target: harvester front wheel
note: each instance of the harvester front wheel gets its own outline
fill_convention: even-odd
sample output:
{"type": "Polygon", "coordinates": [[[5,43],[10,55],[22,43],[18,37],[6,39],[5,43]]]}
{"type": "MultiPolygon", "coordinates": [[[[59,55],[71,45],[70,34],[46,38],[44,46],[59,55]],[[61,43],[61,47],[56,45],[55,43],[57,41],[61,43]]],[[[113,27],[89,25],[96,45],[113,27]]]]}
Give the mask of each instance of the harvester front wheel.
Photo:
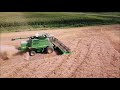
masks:
{"type": "Polygon", "coordinates": [[[30,50],[29,53],[30,56],[33,56],[37,53],[33,50],[30,50]]]}
{"type": "Polygon", "coordinates": [[[47,47],[46,50],[47,53],[50,54],[54,51],[52,47],[47,47]]]}

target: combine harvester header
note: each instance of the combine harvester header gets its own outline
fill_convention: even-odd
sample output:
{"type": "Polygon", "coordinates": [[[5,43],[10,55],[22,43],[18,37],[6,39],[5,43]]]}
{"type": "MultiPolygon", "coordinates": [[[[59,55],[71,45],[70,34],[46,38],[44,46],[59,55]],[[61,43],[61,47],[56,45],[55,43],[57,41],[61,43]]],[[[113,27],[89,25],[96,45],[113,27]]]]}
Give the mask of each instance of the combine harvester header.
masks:
{"type": "Polygon", "coordinates": [[[67,54],[71,53],[71,50],[60,41],[56,38],[55,37],[51,37],[53,38],[50,38],[51,43],[55,45],[55,47],[57,47],[62,53],[63,54],[67,54]]]}

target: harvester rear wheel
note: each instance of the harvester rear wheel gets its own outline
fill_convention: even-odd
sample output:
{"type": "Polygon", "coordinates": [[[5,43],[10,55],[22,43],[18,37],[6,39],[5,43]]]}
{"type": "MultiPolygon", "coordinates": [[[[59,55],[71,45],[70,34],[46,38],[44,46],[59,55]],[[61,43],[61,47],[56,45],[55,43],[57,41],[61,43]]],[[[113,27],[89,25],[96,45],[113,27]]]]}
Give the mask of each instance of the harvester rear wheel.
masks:
{"type": "Polygon", "coordinates": [[[50,54],[54,51],[52,47],[47,47],[46,50],[47,53],[50,54]]]}

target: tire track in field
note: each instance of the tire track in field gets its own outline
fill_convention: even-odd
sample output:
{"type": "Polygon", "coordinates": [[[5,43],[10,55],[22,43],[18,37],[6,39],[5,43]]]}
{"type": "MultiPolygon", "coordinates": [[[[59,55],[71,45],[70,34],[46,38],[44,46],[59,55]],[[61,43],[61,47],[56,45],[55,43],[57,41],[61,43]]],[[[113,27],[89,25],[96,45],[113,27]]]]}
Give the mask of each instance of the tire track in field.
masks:
{"type": "Polygon", "coordinates": [[[86,54],[84,55],[83,60],[79,55],[79,60],[81,60],[81,62],[79,62],[79,63],[73,71],[69,77],[74,77],[75,73],[76,73],[78,68],[80,68],[80,66],[84,63],[86,63],[86,59],[89,58],[89,57],[93,50],[95,45],[96,45],[95,41],[93,40],[96,40],[92,37],[89,41],[90,44],[88,46],[85,50],[87,50],[86,54]]]}
{"type": "MultiPolygon", "coordinates": [[[[69,58],[58,67],[56,68],[58,69],[56,69],[51,73],[49,77],[70,77],[72,72],[74,71],[74,67],[75,69],[79,64],[80,62],[81,64],[81,60],[79,59],[81,54],[81,50],[80,52],[78,48],[80,43],[83,42],[84,42],[84,38],[82,41],[80,39],[78,42],[75,49],[77,51],[76,54],[72,54],[69,58]]],[[[91,39],[93,38],[89,38],[91,39]]],[[[90,40],[90,41],[91,41],[92,40],[90,40]]],[[[82,44],[83,44],[84,43],[82,43],[82,44]]]]}
{"type": "MultiPolygon", "coordinates": [[[[75,78],[76,78],[77,73],[81,72],[78,70],[81,70],[82,65],[87,64],[89,63],[87,61],[89,60],[90,56],[95,48],[96,44],[96,42],[94,41],[92,41],[89,46],[88,49],[88,50],[81,63],[79,63],[79,64],[73,72],[70,77],[75,78]]],[[[80,75],[79,77],[81,77],[80,75]]]]}
{"type": "MultiPolygon", "coordinates": [[[[98,78],[103,77],[119,77],[118,75],[119,69],[114,67],[113,68],[111,64],[110,66],[110,61],[114,59],[111,59],[111,57],[112,53],[108,54],[106,53],[108,52],[112,52],[110,51],[114,52],[114,50],[109,43],[109,41],[108,41],[104,38],[100,38],[98,37],[95,42],[96,42],[96,44],[93,50],[92,49],[92,53],[89,56],[89,58],[86,58],[86,61],[80,65],[79,66],[74,73],[72,77],[75,78],[81,78],[79,77],[85,78],[89,78],[94,77],[98,78]],[[101,51],[101,49],[103,50],[105,51],[101,51]],[[107,71],[110,70],[109,72],[107,71]]],[[[120,60],[119,57],[118,59],[120,60]]],[[[114,53],[113,54],[114,56],[114,53]]]]}
{"type": "MultiPolygon", "coordinates": [[[[54,70],[49,73],[46,77],[51,77],[55,75],[56,73],[64,63],[68,60],[69,60],[69,59],[71,56],[71,54],[67,55],[65,55],[64,58],[63,58],[61,63],[59,63],[59,64],[54,70]]],[[[81,40],[77,40],[76,39],[77,43],[76,45],[73,44],[72,43],[73,43],[75,42],[73,42],[70,44],[75,46],[79,46],[78,45],[80,41],[81,40]]],[[[77,50],[76,49],[75,47],[73,51],[77,50]]],[[[74,38],[74,40],[75,40],[75,39],[74,38]]]]}

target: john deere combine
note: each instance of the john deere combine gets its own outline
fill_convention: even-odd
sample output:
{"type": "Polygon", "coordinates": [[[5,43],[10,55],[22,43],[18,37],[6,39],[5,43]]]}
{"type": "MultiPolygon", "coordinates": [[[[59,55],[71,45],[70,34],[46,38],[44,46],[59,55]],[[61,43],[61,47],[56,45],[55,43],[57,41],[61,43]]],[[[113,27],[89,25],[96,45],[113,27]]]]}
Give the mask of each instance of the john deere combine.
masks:
{"type": "Polygon", "coordinates": [[[49,54],[53,52],[54,50],[58,50],[61,54],[67,54],[71,53],[70,49],[66,46],[60,41],[56,38],[46,33],[45,34],[41,34],[41,35],[38,33],[34,36],[23,38],[18,38],[12,39],[12,41],[20,39],[29,39],[26,41],[22,41],[21,43],[21,47],[20,45],[19,50],[23,51],[24,52],[29,52],[29,55],[32,56],[33,56],[37,53],[41,53],[45,52],[49,54]]]}

